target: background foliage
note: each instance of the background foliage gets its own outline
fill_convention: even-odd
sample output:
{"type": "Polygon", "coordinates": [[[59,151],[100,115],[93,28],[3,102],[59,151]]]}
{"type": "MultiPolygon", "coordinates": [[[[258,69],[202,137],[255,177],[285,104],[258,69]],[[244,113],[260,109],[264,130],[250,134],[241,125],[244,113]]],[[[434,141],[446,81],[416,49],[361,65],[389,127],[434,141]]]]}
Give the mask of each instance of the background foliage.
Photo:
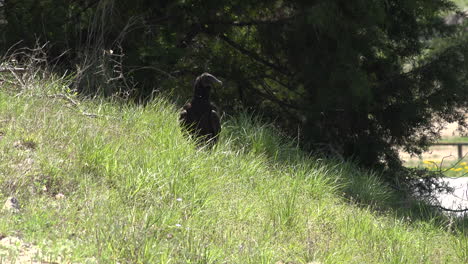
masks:
{"type": "Polygon", "coordinates": [[[307,0],[236,0],[123,1],[105,0],[8,0],[3,8],[8,23],[1,25],[0,49],[2,53],[19,41],[19,46],[33,47],[36,42],[49,42],[49,58],[58,64],[57,71],[71,70],[76,73],[73,87],[84,94],[127,95],[140,101],[146,101],[159,92],[170,92],[182,101],[189,98],[193,79],[201,73],[207,71],[224,80],[225,86],[215,92],[214,99],[226,112],[255,111],[272,120],[286,132],[300,138],[304,147],[354,159],[362,165],[396,167],[400,165],[397,149],[402,148],[413,153],[419,153],[438,136],[438,121],[463,121],[468,104],[468,40],[465,22],[450,25],[443,19],[457,10],[453,2],[446,0],[307,0]]]}

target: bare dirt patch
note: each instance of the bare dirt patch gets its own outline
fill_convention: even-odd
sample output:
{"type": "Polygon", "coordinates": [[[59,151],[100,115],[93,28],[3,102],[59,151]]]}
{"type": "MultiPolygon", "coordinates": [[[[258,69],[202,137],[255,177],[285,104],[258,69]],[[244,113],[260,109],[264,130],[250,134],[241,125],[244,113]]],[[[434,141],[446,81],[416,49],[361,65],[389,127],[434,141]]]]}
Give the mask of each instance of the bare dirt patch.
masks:
{"type": "Polygon", "coordinates": [[[3,237],[0,241],[0,261],[3,263],[29,263],[33,264],[46,263],[54,263],[52,262],[46,262],[39,260],[41,256],[40,255],[40,251],[36,246],[24,242],[21,238],[10,236],[6,236],[8,237],[3,237]]]}
{"type": "MultiPolygon", "coordinates": [[[[439,201],[441,206],[445,208],[449,208],[453,210],[464,210],[468,208],[468,177],[462,177],[460,178],[447,178],[443,179],[449,186],[453,188],[453,193],[444,193],[438,194],[437,200],[439,201]]],[[[455,215],[461,216],[466,215],[468,216],[468,212],[456,212],[455,215]]]]}

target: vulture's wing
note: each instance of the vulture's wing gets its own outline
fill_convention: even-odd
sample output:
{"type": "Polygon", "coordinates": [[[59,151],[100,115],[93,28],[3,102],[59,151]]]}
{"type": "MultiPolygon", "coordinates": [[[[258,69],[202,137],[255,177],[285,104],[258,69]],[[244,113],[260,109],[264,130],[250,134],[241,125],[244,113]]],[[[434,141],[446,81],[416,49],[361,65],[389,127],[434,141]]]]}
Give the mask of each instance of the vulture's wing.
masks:
{"type": "Polygon", "coordinates": [[[213,138],[214,142],[217,142],[219,133],[220,133],[221,129],[220,118],[216,110],[211,110],[210,119],[212,127],[213,134],[213,138]]]}
{"type": "Polygon", "coordinates": [[[183,107],[183,108],[180,113],[179,118],[179,122],[186,127],[189,126],[189,121],[190,123],[189,116],[188,112],[191,107],[191,103],[186,103],[183,107]]]}
{"type": "Polygon", "coordinates": [[[185,128],[188,124],[188,113],[186,109],[184,109],[180,112],[179,121],[185,128]]]}

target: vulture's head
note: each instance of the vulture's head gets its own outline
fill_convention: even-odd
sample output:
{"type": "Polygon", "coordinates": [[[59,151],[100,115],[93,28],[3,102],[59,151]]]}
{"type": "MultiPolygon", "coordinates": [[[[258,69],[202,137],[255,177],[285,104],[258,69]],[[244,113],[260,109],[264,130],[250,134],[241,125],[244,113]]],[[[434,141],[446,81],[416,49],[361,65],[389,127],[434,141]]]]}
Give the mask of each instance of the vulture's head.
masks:
{"type": "Polygon", "coordinates": [[[203,73],[203,74],[196,78],[194,85],[194,98],[199,99],[209,99],[209,94],[212,86],[216,84],[222,85],[222,81],[221,81],[214,76],[208,73],[203,73]]]}

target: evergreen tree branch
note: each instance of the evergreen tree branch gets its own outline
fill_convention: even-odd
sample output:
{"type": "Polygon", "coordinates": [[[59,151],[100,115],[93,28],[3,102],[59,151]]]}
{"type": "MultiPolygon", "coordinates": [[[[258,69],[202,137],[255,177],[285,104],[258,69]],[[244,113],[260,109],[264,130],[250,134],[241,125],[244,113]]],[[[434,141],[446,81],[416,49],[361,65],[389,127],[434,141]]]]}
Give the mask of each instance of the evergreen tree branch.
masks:
{"type": "MultiPolygon", "coordinates": [[[[287,76],[291,76],[293,74],[284,68],[274,64],[263,58],[255,52],[248,50],[237,43],[226,36],[222,34],[217,35],[218,39],[219,38],[244,55],[245,55],[254,60],[282,74],[287,76]]],[[[211,35],[213,35],[213,33],[206,31],[205,32],[211,35]]]]}

